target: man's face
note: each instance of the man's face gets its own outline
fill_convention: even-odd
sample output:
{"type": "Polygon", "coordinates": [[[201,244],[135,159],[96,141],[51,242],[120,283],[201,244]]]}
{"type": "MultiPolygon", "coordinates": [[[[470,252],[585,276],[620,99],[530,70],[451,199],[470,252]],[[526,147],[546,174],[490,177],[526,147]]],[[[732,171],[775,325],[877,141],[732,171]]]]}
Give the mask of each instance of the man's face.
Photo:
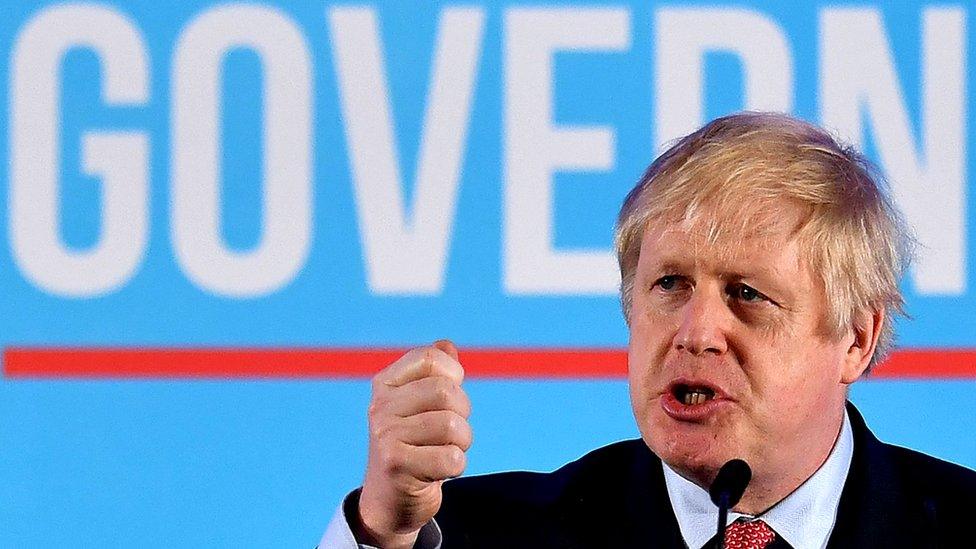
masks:
{"type": "Polygon", "coordinates": [[[747,235],[710,244],[701,232],[662,222],[652,223],[643,235],[633,291],[630,321],[629,376],[632,405],[643,439],[656,454],[684,476],[706,486],[723,463],[732,458],[743,458],[753,467],[754,477],[809,474],[822,463],[838,435],[851,368],[844,363],[854,336],[828,337],[825,332],[826,306],[825,289],[802,260],[792,230],[798,218],[794,207],[785,205],[774,218],[783,220],[759,235],[747,235]]]}

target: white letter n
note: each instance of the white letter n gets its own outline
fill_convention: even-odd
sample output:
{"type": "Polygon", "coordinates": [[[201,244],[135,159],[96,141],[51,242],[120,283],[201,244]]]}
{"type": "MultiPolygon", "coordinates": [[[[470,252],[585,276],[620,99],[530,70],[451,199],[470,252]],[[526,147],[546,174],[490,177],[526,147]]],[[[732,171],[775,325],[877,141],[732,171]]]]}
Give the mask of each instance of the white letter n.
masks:
{"type": "Polygon", "coordinates": [[[862,112],[869,116],[881,166],[891,179],[893,195],[913,227],[922,246],[914,273],[914,283],[919,293],[957,295],[964,293],[966,280],[965,207],[966,114],[965,109],[966,59],[965,14],[960,8],[928,8],[923,14],[920,110],[920,147],[916,148],[904,98],[901,92],[880,14],[874,9],[836,9],[825,10],[822,16],[821,46],[822,56],[821,93],[824,125],[855,143],[863,143],[862,112]]]}

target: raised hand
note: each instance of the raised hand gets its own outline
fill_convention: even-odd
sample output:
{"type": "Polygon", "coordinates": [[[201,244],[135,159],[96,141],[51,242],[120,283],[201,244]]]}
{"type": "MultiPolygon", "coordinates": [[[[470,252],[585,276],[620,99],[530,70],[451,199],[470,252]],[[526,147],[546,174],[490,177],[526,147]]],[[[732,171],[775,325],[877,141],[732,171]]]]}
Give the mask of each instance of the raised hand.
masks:
{"type": "Polygon", "coordinates": [[[360,541],[386,549],[412,547],[422,526],[432,518],[441,505],[441,485],[444,480],[461,475],[466,463],[465,452],[472,443],[472,432],[467,420],[470,414],[470,401],[460,386],[464,375],[455,346],[450,341],[441,340],[428,347],[413,349],[375,376],[372,381],[373,393],[368,413],[370,438],[367,471],[360,499],[357,537],[360,541]]]}

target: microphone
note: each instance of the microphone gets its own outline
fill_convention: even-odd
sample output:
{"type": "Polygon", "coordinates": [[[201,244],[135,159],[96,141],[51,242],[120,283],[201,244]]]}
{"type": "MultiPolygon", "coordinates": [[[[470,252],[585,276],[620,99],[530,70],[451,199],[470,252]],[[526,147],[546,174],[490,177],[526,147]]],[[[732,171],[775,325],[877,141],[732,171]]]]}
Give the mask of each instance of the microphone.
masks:
{"type": "Polygon", "coordinates": [[[720,549],[724,548],[726,522],[729,508],[733,507],[738,503],[751,479],[751,469],[747,463],[740,459],[732,459],[722,466],[709,489],[709,494],[713,503],[718,506],[719,512],[716,539],[716,548],[720,549]]]}

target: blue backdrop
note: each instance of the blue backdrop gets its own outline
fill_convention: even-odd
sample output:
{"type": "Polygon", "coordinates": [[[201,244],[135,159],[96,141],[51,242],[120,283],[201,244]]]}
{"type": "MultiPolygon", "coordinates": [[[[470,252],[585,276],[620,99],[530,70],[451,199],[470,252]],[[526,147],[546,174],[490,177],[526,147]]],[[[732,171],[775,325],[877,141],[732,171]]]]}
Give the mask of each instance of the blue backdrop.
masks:
{"type": "MultiPolygon", "coordinates": [[[[963,361],[976,358],[975,193],[969,193],[972,73],[968,4],[767,2],[700,5],[680,2],[484,3],[415,2],[238,4],[202,2],[15,3],[0,7],[1,196],[0,347],[196,348],[407,347],[449,336],[461,347],[622,347],[627,344],[610,253],[613,221],[622,198],[663,143],[715,116],[745,108],[785,110],[827,126],[880,163],[924,246],[919,263],[903,284],[911,320],[898,324],[901,347],[960,351],[963,361]]],[[[0,390],[0,547],[38,547],[66,543],[94,547],[314,546],[342,496],[360,482],[365,461],[368,380],[356,378],[251,379],[236,377],[228,363],[225,380],[4,376],[0,390]]],[[[466,385],[474,405],[469,474],[510,468],[551,469],[604,443],[636,435],[624,380],[471,380],[466,385]]],[[[852,395],[879,437],[976,468],[976,363],[957,379],[939,379],[922,363],[918,379],[862,381],[852,395]]]]}

